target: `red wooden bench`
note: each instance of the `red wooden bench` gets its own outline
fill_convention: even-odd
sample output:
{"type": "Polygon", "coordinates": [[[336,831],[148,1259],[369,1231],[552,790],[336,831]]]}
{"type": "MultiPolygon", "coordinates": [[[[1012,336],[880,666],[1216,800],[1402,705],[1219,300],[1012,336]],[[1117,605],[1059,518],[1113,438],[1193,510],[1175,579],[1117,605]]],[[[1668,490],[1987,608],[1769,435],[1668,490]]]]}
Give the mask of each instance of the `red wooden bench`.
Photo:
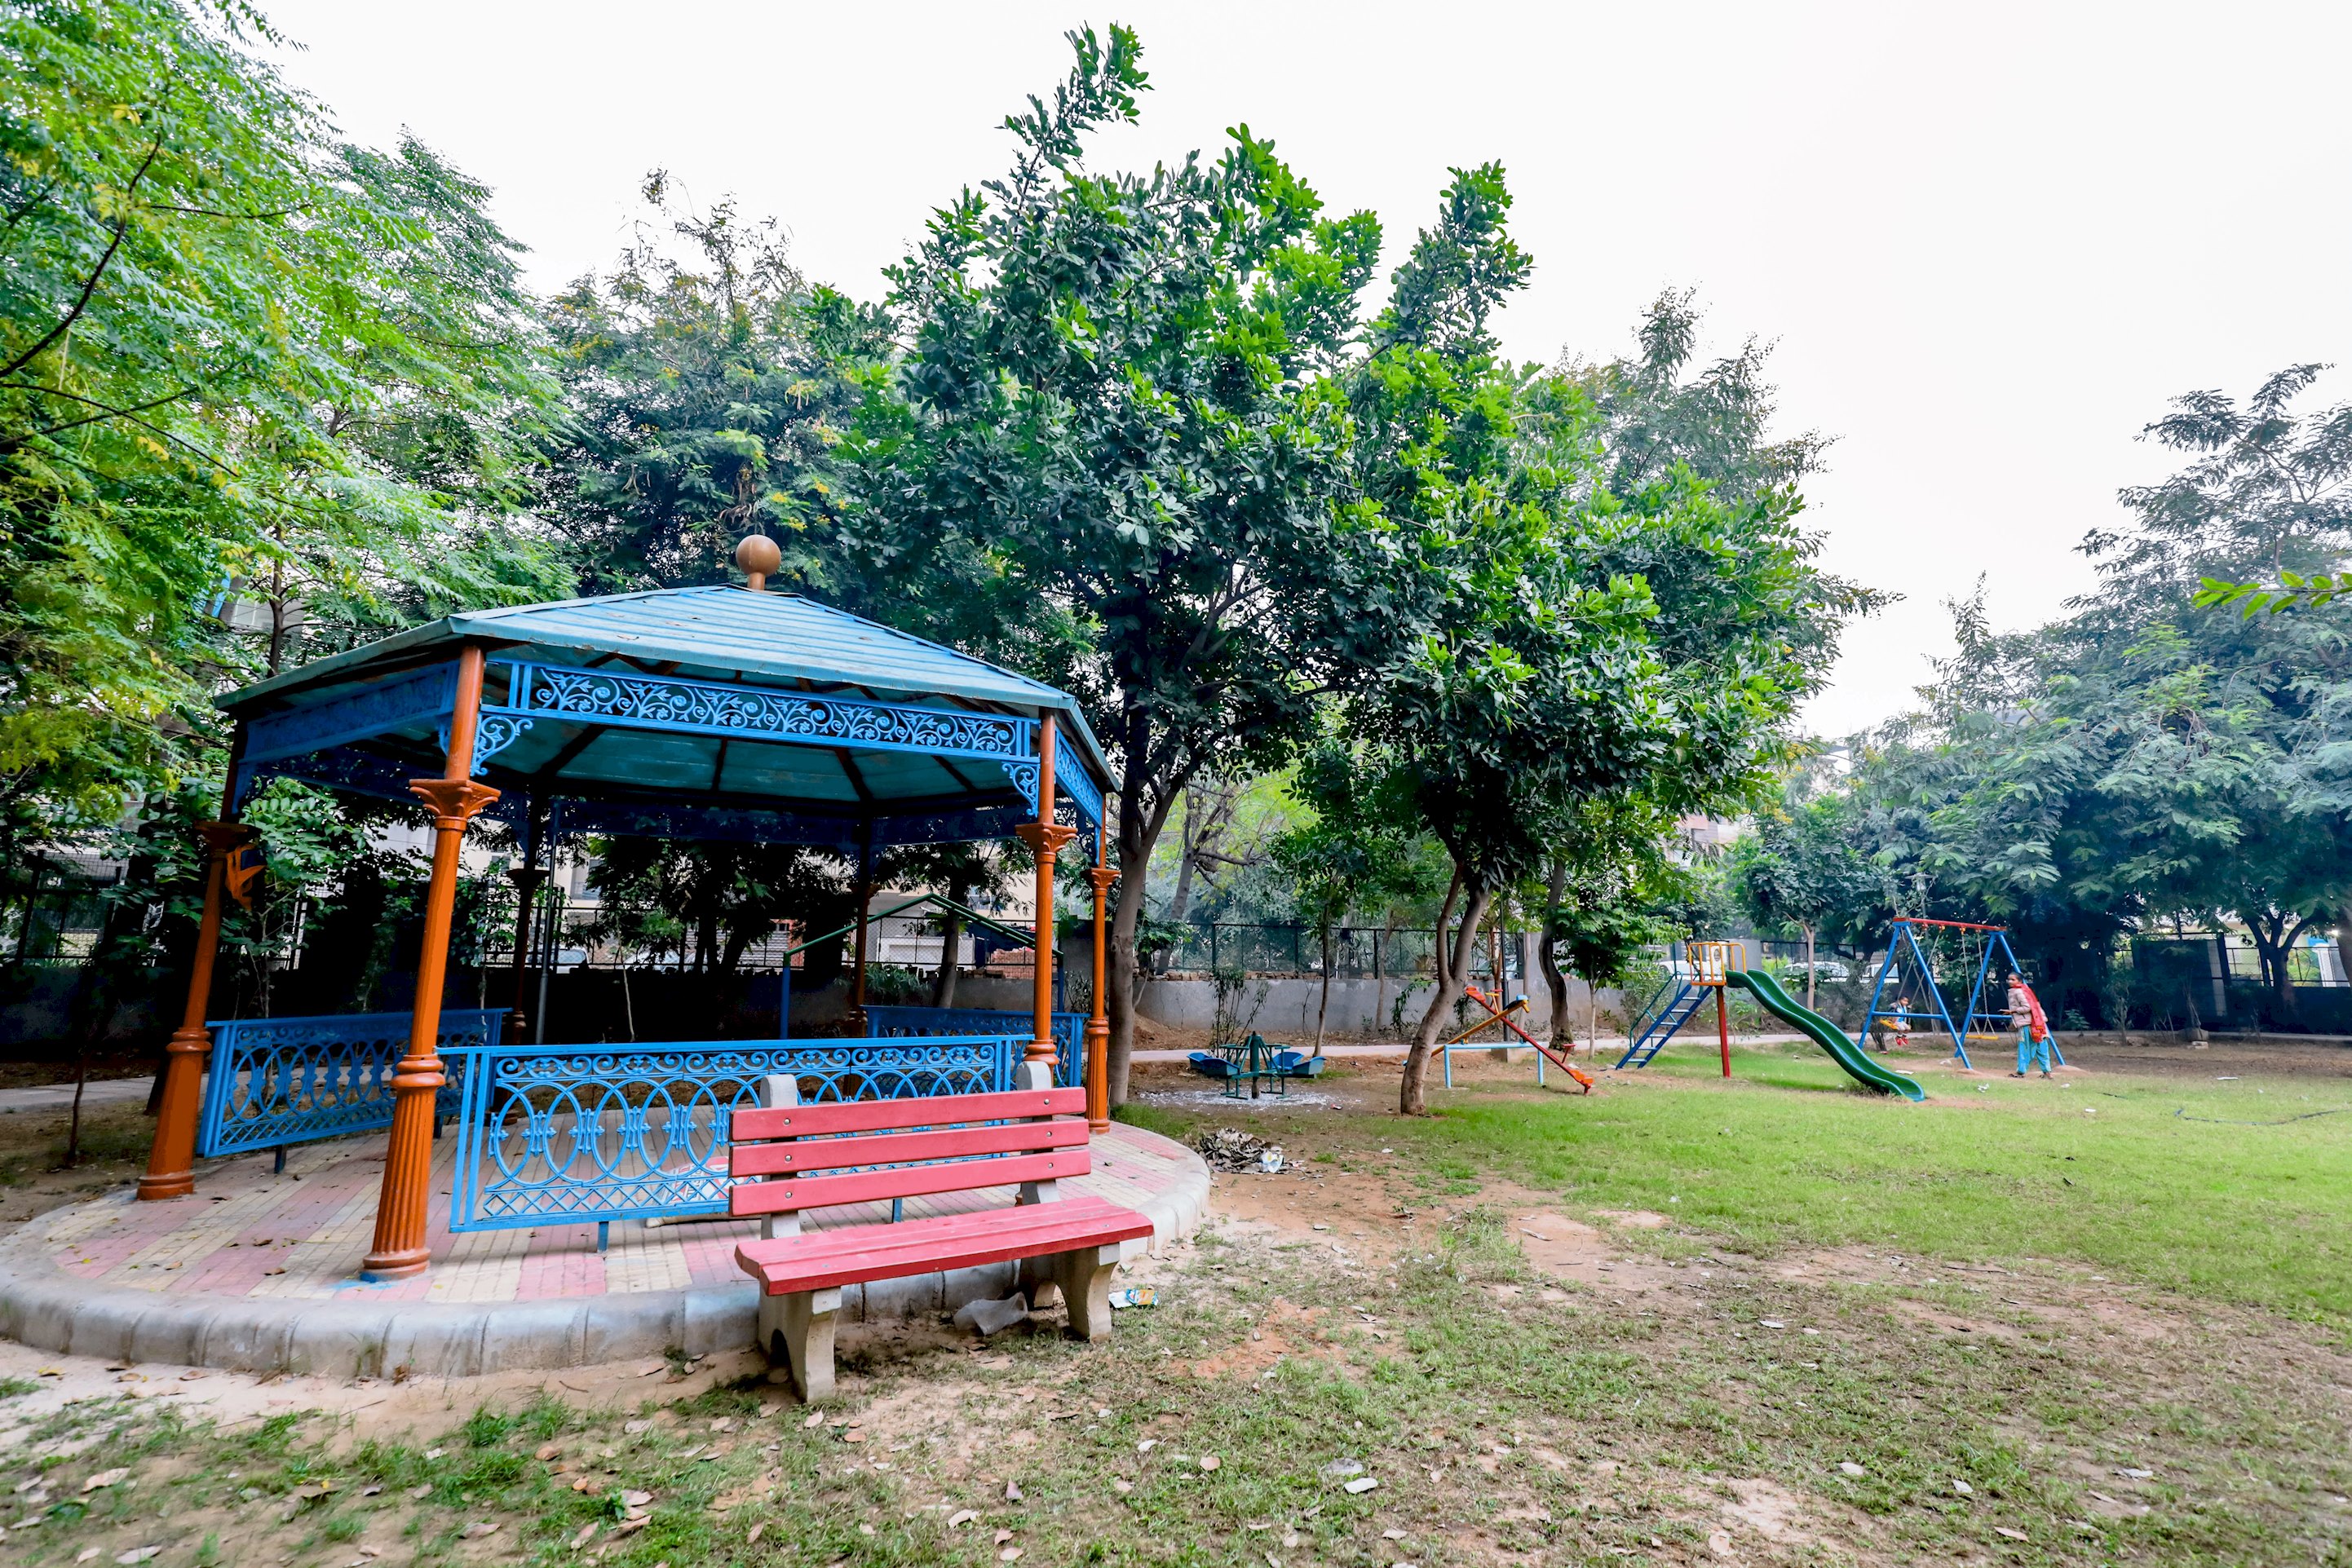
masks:
{"type": "Polygon", "coordinates": [[[1066,1302],[1072,1333],[1095,1342],[1109,1336],[1109,1277],[1132,1243],[1153,1231],[1147,1217],[1096,1196],[1060,1193],[1057,1182],[1090,1170],[1083,1089],[1076,1088],[800,1105],[790,1078],[770,1079],[770,1106],[734,1113],[730,1134],[730,1213],[767,1219],[763,1239],[738,1246],[738,1264],[761,1282],[758,1343],[774,1360],[784,1361],[807,1401],[832,1396],[834,1336],[844,1285],[1017,1260],[1037,1306],[1057,1291],[1066,1302]],[[1015,1205],[974,1212],[802,1231],[803,1210],[1007,1186],[1021,1188],[1015,1205]]]}

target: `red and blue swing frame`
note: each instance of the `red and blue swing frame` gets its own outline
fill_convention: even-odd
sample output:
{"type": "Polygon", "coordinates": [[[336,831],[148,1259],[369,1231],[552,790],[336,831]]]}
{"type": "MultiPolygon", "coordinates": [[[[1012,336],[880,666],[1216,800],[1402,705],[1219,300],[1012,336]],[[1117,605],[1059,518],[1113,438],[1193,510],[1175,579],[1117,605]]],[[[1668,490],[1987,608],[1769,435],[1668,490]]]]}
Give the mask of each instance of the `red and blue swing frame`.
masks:
{"type": "MultiPolygon", "coordinates": [[[[1995,1014],[1983,1008],[1985,986],[1997,953],[2007,960],[2005,973],[2022,973],[2022,968],[2006,938],[2005,925],[1909,917],[1894,919],[1888,945],[1877,974],[1869,1008],[1856,1042],[1866,1050],[1874,1022],[1883,1017],[1907,1027],[1913,1019],[1938,1022],[1954,1042],[1954,1054],[1965,1068],[1974,1068],[1966,1050],[1966,1039],[1980,1021],[1996,1026],[1986,1032],[2005,1033],[2009,1026],[2006,1009],[1995,1014]],[[1941,983],[1918,940],[1917,927],[1931,927],[1986,933],[1984,950],[1977,967],[1961,1023],[1956,1024],[1941,990],[1941,983]],[[1880,1006],[1889,976],[1894,975],[1901,952],[1907,948],[1914,957],[1936,1009],[1931,1012],[1902,1008],[1886,1009],[1880,1006]]],[[[2052,1056],[2058,1065],[2066,1065],[2053,1037],[2051,1041],[2052,1056]]]]}

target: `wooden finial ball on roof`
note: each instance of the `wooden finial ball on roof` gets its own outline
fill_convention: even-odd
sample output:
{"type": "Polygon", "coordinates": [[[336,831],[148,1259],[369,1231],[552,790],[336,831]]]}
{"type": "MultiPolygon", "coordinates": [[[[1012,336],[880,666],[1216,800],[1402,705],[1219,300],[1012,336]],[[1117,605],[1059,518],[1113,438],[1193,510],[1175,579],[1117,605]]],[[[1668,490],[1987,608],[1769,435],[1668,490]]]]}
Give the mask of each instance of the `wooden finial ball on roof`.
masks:
{"type": "Polygon", "coordinates": [[[735,564],[746,573],[748,589],[756,591],[763,591],[766,579],[781,569],[781,549],[773,539],[762,535],[746,536],[739,544],[734,553],[735,564]]]}

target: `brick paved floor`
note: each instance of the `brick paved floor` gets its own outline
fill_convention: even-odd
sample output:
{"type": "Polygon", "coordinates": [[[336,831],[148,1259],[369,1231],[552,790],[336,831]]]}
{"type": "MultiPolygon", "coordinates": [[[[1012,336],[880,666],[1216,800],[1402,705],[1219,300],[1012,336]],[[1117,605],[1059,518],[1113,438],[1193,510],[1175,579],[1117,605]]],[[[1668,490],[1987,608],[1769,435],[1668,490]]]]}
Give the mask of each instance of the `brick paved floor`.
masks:
{"type": "MultiPolygon", "coordinates": [[[[721,1221],[649,1226],[638,1221],[614,1221],[607,1252],[598,1253],[594,1224],[451,1233],[447,1228],[456,1138],[436,1141],[428,1232],[435,1265],[422,1277],[379,1286],[360,1281],[356,1271],[371,1240],[383,1159],[383,1134],[296,1146],[285,1176],[273,1176],[268,1152],[200,1165],[194,1197],[140,1204],[113,1197],[85,1203],[48,1225],[49,1255],[61,1270],[82,1279],[173,1294],[322,1300],[356,1291],[373,1300],[488,1302],[661,1291],[738,1281],[733,1249],[757,1229],[751,1222],[721,1221]]],[[[1093,1141],[1093,1172],[1069,1185],[1133,1207],[1176,1185],[1189,1153],[1165,1140],[1118,1124],[1093,1141]]],[[[1013,1190],[1000,1187],[905,1200],[908,1218],[1010,1204],[1013,1190]]],[[[814,1228],[887,1219],[887,1203],[812,1211],[803,1221],[814,1228]]]]}

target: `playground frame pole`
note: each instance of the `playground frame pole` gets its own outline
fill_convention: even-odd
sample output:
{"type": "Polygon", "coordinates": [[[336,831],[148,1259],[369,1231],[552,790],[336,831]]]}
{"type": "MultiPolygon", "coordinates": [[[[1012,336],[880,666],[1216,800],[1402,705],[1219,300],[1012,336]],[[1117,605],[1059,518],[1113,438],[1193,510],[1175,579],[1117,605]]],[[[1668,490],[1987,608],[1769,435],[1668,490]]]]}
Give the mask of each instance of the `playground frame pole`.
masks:
{"type": "Polygon", "coordinates": [[[1718,984],[1717,989],[1719,1044],[1721,1058],[1721,1076],[1727,1080],[1731,1075],[1727,998],[1727,982],[1718,984]]]}
{"type": "Polygon", "coordinates": [[[1954,1044],[1956,1055],[1968,1064],[1963,1030],[1954,1023],[1941,988],[1941,981],[1935,972],[1917,939],[1916,922],[1907,919],[1898,921],[1920,972],[1926,980],[1929,995],[1935,1002],[1937,1011],[1954,1044]]]}

